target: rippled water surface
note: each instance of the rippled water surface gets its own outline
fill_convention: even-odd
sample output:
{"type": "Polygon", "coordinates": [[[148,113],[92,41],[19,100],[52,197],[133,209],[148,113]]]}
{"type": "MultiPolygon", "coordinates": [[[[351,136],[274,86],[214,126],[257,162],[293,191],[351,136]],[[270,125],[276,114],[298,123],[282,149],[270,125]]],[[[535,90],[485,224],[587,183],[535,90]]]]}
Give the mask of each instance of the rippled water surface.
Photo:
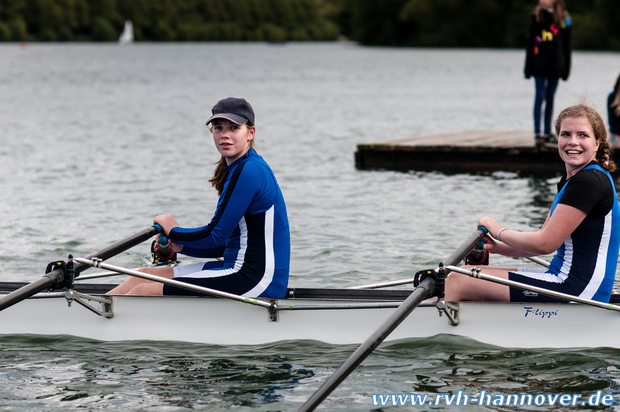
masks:
{"type": "MultiPolygon", "coordinates": [[[[349,286],[404,278],[448,256],[474,230],[478,216],[491,215],[512,229],[535,229],[542,223],[553,195],[556,177],[528,178],[502,172],[480,175],[355,170],[354,155],[356,144],[410,136],[481,129],[502,130],[530,130],[533,83],[522,78],[523,53],[519,50],[434,50],[367,48],[351,44],[143,44],[126,47],[103,44],[0,45],[0,189],[0,270],[3,280],[28,281],[39,279],[48,262],[72,255],[85,255],[150,225],[155,214],[172,213],[185,227],[207,223],[217,198],[207,181],[218,155],[203,124],[213,103],[226,96],[244,96],[253,104],[257,118],[257,150],[273,167],[287,202],[292,234],[291,286],[349,286]]],[[[223,347],[172,342],[105,343],[65,337],[0,336],[0,410],[130,409],[135,410],[296,410],[356,348],[313,342],[282,342],[271,345],[223,347]]],[[[447,336],[383,344],[324,402],[325,410],[391,410],[371,407],[371,393],[443,393],[464,391],[591,393],[599,389],[619,396],[620,350],[515,350],[485,346],[447,336]]],[[[572,77],[558,86],[557,109],[586,98],[601,110],[620,68],[620,54],[575,52],[572,77]]],[[[132,268],[149,263],[149,245],[145,243],[111,261],[132,268]]],[[[496,264],[515,264],[510,258],[493,257],[496,264]]]]}

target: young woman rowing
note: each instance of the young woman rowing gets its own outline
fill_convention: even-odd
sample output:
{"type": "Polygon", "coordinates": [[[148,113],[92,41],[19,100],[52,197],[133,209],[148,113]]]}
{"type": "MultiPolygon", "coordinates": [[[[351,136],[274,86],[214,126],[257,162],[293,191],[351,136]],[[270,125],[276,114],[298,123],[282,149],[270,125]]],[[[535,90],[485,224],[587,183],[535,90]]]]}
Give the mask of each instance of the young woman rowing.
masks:
{"type": "MultiPolygon", "coordinates": [[[[211,181],[219,195],[216,211],[208,225],[192,228],[182,228],[171,215],[159,215],[153,221],[162,226],[164,234],[169,238],[174,251],[190,256],[223,259],[173,267],[141,268],[144,272],[213,289],[250,297],[284,298],[288,283],[290,256],[290,237],[286,206],[275,176],[269,166],[253,148],[256,129],[253,109],[245,99],[227,98],[218,102],[212,109],[212,115],[206,122],[210,127],[215,145],[221,156],[211,181]]],[[[109,292],[110,294],[155,295],[192,295],[197,293],[172,286],[135,277],[131,277],[109,292]]]]}
{"type": "MultiPolygon", "coordinates": [[[[620,210],[613,180],[610,174],[617,167],[611,159],[605,123],[596,111],[586,105],[575,105],[562,111],[555,122],[559,154],[565,165],[566,173],[558,184],[558,191],[546,220],[541,229],[535,232],[522,232],[506,228],[491,217],[481,217],[477,225],[487,227],[491,236],[485,237],[484,250],[512,257],[529,257],[556,252],[547,270],[510,267],[484,267],[484,273],[580,297],[608,303],[614,282],[620,242],[620,210]]],[[[470,277],[454,274],[446,280],[446,300],[487,300],[527,302],[556,300],[549,297],[489,282],[482,282],[470,277]]]]}

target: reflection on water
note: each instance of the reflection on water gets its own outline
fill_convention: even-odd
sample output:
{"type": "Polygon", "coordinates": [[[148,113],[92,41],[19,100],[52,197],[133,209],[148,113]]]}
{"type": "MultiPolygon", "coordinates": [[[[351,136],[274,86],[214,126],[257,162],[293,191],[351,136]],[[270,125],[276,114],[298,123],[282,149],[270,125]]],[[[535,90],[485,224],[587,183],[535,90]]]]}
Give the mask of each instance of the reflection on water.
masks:
{"type": "MultiPolygon", "coordinates": [[[[296,410],[356,348],[352,345],[329,345],[308,341],[285,342],[256,346],[218,346],[168,342],[101,343],[74,338],[36,338],[20,336],[0,338],[2,365],[0,369],[0,398],[4,407],[19,410],[129,409],[134,410],[173,408],[208,410],[296,410]]],[[[460,390],[473,398],[483,390],[487,393],[589,393],[601,390],[618,396],[619,351],[608,349],[551,352],[547,349],[521,350],[498,348],[450,336],[398,341],[381,345],[353,372],[325,402],[329,410],[354,411],[371,410],[371,393],[453,394],[460,390]]]]}

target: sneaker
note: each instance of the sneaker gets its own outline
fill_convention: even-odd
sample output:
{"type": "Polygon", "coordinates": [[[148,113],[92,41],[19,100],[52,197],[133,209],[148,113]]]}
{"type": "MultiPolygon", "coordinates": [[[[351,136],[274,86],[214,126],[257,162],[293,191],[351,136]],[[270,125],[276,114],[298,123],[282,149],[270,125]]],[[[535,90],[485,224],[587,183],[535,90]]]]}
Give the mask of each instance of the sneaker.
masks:
{"type": "Polygon", "coordinates": [[[545,136],[544,136],[540,134],[536,134],[534,137],[535,141],[535,145],[539,146],[543,144],[545,141],[545,136]]]}
{"type": "Polygon", "coordinates": [[[544,141],[545,143],[556,144],[559,142],[554,134],[548,134],[544,136],[544,141]]]}

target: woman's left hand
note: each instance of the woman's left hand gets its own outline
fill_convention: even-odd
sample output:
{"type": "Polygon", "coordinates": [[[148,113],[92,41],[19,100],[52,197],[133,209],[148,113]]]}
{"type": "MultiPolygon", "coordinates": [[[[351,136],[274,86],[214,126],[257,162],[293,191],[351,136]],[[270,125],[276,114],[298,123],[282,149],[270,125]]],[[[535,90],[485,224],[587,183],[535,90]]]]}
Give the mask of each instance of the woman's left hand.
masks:
{"type": "Polygon", "coordinates": [[[160,215],[156,217],[155,218],[153,222],[154,224],[158,224],[162,227],[164,235],[168,236],[171,229],[175,227],[178,227],[179,225],[174,217],[170,215],[160,215]]]}

